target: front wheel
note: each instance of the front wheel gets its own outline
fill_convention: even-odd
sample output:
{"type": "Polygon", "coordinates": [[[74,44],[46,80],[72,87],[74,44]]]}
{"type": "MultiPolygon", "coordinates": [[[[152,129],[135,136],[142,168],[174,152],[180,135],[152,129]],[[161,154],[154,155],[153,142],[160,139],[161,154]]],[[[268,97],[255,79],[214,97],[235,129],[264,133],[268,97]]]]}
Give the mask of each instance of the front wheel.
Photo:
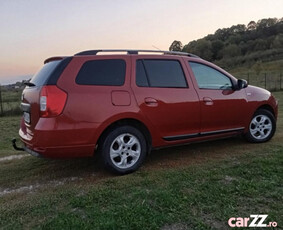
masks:
{"type": "Polygon", "coordinates": [[[256,143],[260,143],[268,141],[272,138],[275,132],[276,128],[276,121],[272,113],[266,110],[262,109],[256,111],[249,125],[249,129],[247,134],[246,135],[246,139],[251,142],[256,143]]]}
{"type": "Polygon", "coordinates": [[[130,126],[122,126],[116,128],[107,134],[107,135],[102,143],[101,150],[103,160],[106,167],[115,173],[122,174],[126,174],[135,171],[140,167],[144,160],[146,155],[147,147],[145,139],[143,134],[139,130],[134,127],[130,126]]]}

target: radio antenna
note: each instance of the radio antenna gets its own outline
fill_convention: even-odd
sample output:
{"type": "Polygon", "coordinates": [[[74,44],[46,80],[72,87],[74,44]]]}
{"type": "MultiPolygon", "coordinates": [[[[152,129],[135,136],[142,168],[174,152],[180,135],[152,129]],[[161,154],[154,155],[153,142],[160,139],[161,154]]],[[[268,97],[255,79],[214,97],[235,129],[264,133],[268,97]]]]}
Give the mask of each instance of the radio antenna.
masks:
{"type": "Polygon", "coordinates": [[[160,51],[161,51],[159,48],[153,45],[152,46],[152,47],[160,51]]]}

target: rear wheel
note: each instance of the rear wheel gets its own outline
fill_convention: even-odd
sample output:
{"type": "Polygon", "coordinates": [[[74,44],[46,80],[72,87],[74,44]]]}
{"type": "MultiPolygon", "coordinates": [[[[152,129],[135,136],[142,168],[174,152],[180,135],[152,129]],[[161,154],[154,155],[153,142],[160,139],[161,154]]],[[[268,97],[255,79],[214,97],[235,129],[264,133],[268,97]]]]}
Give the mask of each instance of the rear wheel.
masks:
{"type": "Polygon", "coordinates": [[[271,139],[273,136],[275,132],[276,126],[276,121],[272,113],[266,110],[262,109],[256,111],[249,125],[249,130],[247,134],[246,135],[246,139],[251,142],[258,143],[265,142],[271,139]]]}
{"type": "Polygon", "coordinates": [[[147,147],[144,135],[140,131],[134,127],[130,126],[122,126],[116,128],[107,134],[105,138],[102,142],[102,145],[100,150],[102,154],[103,161],[105,166],[112,171],[119,174],[126,174],[135,171],[140,167],[144,160],[146,155],[147,147]]]}

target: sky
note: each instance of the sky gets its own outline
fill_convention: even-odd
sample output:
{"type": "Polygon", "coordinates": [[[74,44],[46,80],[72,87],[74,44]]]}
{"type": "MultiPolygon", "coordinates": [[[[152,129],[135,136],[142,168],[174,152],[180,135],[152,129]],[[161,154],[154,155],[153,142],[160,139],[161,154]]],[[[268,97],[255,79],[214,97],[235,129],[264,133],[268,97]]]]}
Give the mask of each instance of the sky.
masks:
{"type": "Polygon", "coordinates": [[[238,24],[247,24],[252,20],[257,21],[264,18],[283,18],[283,0],[197,0],[80,0],[0,0],[0,84],[6,84],[28,78],[37,72],[43,65],[45,59],[52,56],[68,56],[84,50],[97,49],[156,49],[167,50],[174,40],[179,40],[184,44],[213,33],[220,28],[226,28],[238,24]]]}

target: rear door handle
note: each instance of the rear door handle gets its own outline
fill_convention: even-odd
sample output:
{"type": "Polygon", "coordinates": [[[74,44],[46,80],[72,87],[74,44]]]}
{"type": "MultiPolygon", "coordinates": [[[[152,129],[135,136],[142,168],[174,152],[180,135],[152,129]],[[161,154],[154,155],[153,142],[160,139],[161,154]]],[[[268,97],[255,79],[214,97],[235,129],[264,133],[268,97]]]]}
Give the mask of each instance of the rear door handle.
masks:
{"type": "Polygon", "coordinates": [[[156,99],[149,97],[148,97],[144,99],[146,105],[150,106],[155,107],[158,105],[158,101],[156,99]]]}
{"type": "Polygon", "coordinates": [[[213,105],[213,100],[212,99],[208,97],[204,97],[203,100],[203,102],[207,105],[213,105]]]}

